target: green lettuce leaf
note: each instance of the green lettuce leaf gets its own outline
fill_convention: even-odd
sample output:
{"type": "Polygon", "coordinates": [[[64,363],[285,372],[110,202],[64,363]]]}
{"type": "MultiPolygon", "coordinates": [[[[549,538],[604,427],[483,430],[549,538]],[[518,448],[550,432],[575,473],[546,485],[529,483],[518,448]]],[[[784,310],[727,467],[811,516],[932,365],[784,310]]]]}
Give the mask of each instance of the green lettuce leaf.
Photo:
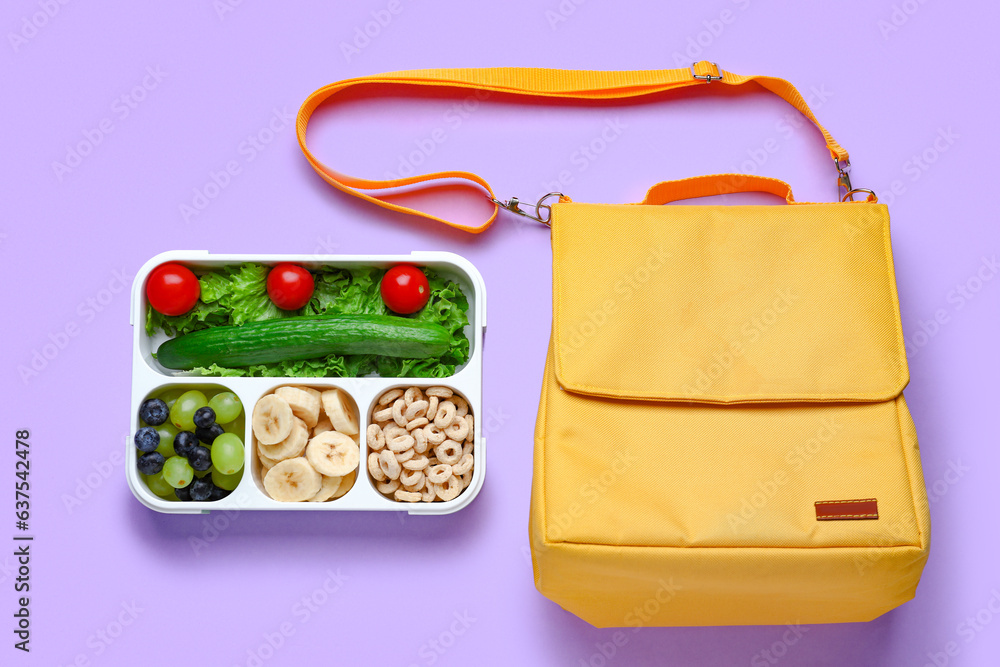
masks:
{"type": "MultiPolygon", "coordinates": [[[[146,331],[150,336],[160,329],[173,336],[217,325],[234,325],[298,315],[390,314],[381,298],[379,287],[384,270],[374,268],[340,269],[321,269],[313,272],[316,290],[307,305],[296,311],[281,310],[272,303],[266,292],[266,278],[270,267],[248,263],[206,272],[200,276],[201,298],[196,307],[185,315],[174,317],[162,315],[151,308],[147,310],[146,331]]],[[[289,361],[238,368],[228,368],[217,365],[194,369],[196,375],[224,377],[359,377],[375,373],[385,377],[420,377],[443,378],[454,374],[456,368],[468,360],[471,347],[464,331],[468,324],[468,301],[457,284],[440,276],[431,270],[425,270],[431,291],[427,306],[409,318],[441,324],[453,334],[451,348],[439,358],[405,359],[367,355],[336,355],[301,361],[289,361]]]]}

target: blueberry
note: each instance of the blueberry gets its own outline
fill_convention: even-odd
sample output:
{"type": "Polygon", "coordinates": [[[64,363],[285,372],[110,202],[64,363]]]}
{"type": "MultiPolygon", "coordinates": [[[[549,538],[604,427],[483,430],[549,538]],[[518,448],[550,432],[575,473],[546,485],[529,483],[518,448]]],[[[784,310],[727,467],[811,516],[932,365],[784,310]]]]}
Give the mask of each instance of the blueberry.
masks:
{"type": "Polygon", "coordinates": [[[203,501],[208,500],[211,496],[212,489],[214,486],[209,476],[202,478],[197,478],[190,484],[189,491],[191,500],[196,501],[203,501]]]}
{"type": "Polygon", "coordinates": [[[158,399],[148,399],[141,404],[139,412],[140,419],[147,424],[151,426],[155,426],[160,425],[166,422],[169,415],[169,410],[164,400],[158,399]]]}
{"type": "Polygon", "coordinates": [[[217,437],[225,432],[222,426],[216,423],[212,423],[208,428],[200,427],[196,428],[195,433],[198,439],[202,442],[209,445],[213,443],[217,437]]]}
{"type": "Polygon", "coordinates": [[[213,482],[213,486],[210,497],[210,500],[215,501],[220,500],[228,496],[231,492],[215,485],[213,482]]]}
{"type": "Polygon", "coordinates": [[[137,459],[137,469],[143,474],[150,475],[158,473],[162,470],[165,460],[162,454],[154,451],[149,453],[144,454],[137,459]]]}
{"type": "Polygon", "coordinates": [[[198,438],[193,432],[187,431],[181,431],[174,437],[174,449],[176,454],[181,456],[188,457],[195,447],[198,446],[198,438]]]}
{"type": "Polygon", "coordinates": [[[194,470],[199,471],[205,471],[212,467],[212,462],[210,450],[203,446],[199,445],[194,447],[186,457],[194,470]]]}
{"type": "Polygon", "coordinates": [[[134,437],[134,443],[137,448],[144,452],[152,452],[159,446],[160,440],[159,434],[155,427],[149,426],[138,429],[134,437]]]}
{"type": "Polygon", "coordinates": [[[193,421],[196,426],[202,428],[207,428],[214,424],[215,424],[216,415],[213,409],[207,406],[199,409],[193,414],[193,421]]]}
{"type": "Polygon", "coordinates": [[[180,488],[173,490],[177,498],[182,501],[191,501],[190,490],[192,484],[194,480],[185,487],[180,488]]]}

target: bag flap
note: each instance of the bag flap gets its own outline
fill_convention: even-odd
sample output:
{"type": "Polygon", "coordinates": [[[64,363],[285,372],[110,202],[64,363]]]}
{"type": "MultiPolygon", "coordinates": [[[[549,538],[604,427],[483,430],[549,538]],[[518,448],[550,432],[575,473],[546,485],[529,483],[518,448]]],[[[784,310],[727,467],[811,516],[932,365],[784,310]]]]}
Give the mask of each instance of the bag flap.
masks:
{"type": "Polygon", "coordinates": [[[909,381],[891,255],[887,207],[868,203],[767,206],[691,206],[615,205],[562,202],[552,205],[555,374],[564,389],[607,397],[720,403],[798,401],[882,401],[897,396],[909,381]]]}

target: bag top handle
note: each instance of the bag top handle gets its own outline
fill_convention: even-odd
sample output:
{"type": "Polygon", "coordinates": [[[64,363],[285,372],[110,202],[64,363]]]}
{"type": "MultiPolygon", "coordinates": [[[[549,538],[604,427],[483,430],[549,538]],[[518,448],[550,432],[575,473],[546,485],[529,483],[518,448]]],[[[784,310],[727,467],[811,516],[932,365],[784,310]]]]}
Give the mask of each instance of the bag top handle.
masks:
{"type": "Polygon", "coordinates": [[[821,132],[838,170],[838,185],[850,193],[852,189],[848,175],[849,155],[820,124],[796,88],[786,80],[772,77],[735,75],[705,60],[686,68],[665,70],[600,71],[502,67],[494,68],[432,69],[392,72],[347,79],[327,85],[313,92],[300,107],[297,119],[297,137],[304,155],[316,172],[333,187],[388,209],[420,216],[472,233],[481,233],[493,223],[501,206],[518,212],[516,198],[505,204],[497,200],[490,185],[478,175],[463,171],[445,171],[387,180],[373,180],[353,177],[336,171],[323,163],[309,150],[306,141],[306,131],[310,118],[319,106],[345,89],[373,84],[384,85],[449,87],[481,90],[520,95],[588,100],[627,99],[685,87],[715,84],[738,86],[755,83],[784,99],[814,123],[821,132]],[[462,179],[481,186],[494,204],[494,210],[489,219],[477,226],[469,226],[443,219],[428,213],[388,201],[368,192],[451,178],[462,179]]]}

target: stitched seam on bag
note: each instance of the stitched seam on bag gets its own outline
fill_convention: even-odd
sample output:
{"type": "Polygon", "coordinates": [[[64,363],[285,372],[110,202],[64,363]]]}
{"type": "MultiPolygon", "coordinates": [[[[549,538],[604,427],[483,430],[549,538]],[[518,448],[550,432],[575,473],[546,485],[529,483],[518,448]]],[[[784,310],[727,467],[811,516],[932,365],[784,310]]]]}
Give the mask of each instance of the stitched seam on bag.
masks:
{"type": "Polygon", "coordinates": [[[583,542],[561,541],[556,542],[546,541],[550,545],[563,545],[575,547],[622,549],[685,549],[689,550],[708,549],[754,549],[772,551],[781,551],[793,549],[809,550],[830,549],[875,549],[879,550],[898,549],[913,549],[919,551],[923,549],[922,545],[908,543],[869,545],[818,545],[814,546],[794,545],[769,546],[753,545],[693,545],[687,546],[665,545],[619,545],[583,542]]]}
{"type": "Polygon", "coordinates": [[[886,276],[888,283],[888,289],[892,300],[893,312],[897,344],[897,377],[896,384],[899,388],[897,394],[901,394],[908,380],[908,367],[902,329],[897,287],[895,277],[894,263],[891,245],[890,227],[890,221],[888,216],[887,207],[883,206],[879,211],[882,218],[882,231],[884,254],[886,265],[886,276]]]}
{"type": "Polygon", "coordinates": [[[903,437],[901,421],[900,401],[904,400],[901,395],[895,401],[899,439],[904,465],[907,472],[907,477],[910,488],[910,494],[913,514],[918,536],[919,545],[926,548],[927,542],[924,537],[924,531],[922,528],[920,514],[917,508],[916,488],[914,476],[910,465],[909,456],[906,451],[907,446],[903,437]]]}
{"type": "MultiPolygon", "coordinates": [[[[904,387],[904,366],[900,359],[905,359],[905,353],[891,251],[888,233],[888,217],[880,213],[882,221],[883,256],[885,260],[889,292],[893,306],[897,345],[897,375],[891,389],[880,393],[870,392],[848,392],[797,394],[738,394],[709,398],[687,395],[631,390],[614,390],[566,380],[562,371],[564,360],[560,344],[555,344],[554,367],[556,378],[562,386],[575,391],[610,398],[630,398],[710,404],[753,403],[773,403],[785,401],[818,402],[854,399],[860,401],[887,401],[900,395],[904,387]]],[[[553,316],[554,332],[557,343],[562,340],[560,317],[562,298],[560,288],[561,282],[556,278],[558,257],[563,253],[556,248],[561,246],[561,236],[556,239],[561,227],[553,220],[552,228],[553,252],[553,273],[552,278],[554,302],[553,316]]],[[[628,204],[603,204],[570,202],[579,206],[624,206],[628,204]]],[[[555,216],[557,204],[553,204],[552,215],[555,216]]]]}

